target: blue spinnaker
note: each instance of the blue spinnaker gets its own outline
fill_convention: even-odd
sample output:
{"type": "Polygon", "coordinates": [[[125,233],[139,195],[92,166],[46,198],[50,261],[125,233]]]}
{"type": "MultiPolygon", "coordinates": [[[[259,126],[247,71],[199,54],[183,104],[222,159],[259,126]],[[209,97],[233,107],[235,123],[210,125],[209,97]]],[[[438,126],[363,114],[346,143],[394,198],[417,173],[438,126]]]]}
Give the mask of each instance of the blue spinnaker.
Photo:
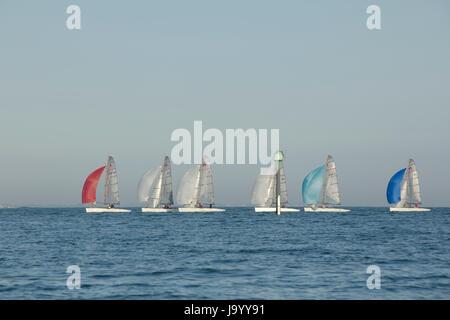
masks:
{"type": "Polygon", "coordinates": [[[322,187],[325,166],[322,166],[312,171],[307,175],[303,181],[302,186],[302,197],[304,205],[309,205],[316,204],[319,200],[320,195],[322,187]]]}
{"type": "Polygon", "coordinates": [[[388,184],[386,195],[387,195],[387,200],[389,204],[394,204],[400,201],[401,199],[401,185],[405,172],[406,168],[400,170],[392,176],[388,184]]]}

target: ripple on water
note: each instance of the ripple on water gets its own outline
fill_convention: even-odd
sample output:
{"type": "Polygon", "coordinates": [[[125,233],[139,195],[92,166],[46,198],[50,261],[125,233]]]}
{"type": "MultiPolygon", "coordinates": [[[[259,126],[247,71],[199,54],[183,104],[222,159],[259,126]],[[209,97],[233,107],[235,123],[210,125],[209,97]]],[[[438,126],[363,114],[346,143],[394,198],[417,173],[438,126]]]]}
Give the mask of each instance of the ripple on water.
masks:
{"type": "Polygon", "coordinates": [[[145,215],[134,212],[129,215],[85,215],[80,208],[49,209],[19,208],[0,211],[0,299],[256,299],[412,299],[417,298],[448,299],[450,290],[449,268],[450,248],[449,226],[450,208],[436,208],[429,214],[388,214],[385,208],[353,208],[349,214],[285,214],[280,217],[270,214],[255,215],[251,208],[228,208],[225,214],[145,215]],[[382,290],[367,290],[367,267],[374,264],[381,268],[382,290]],[[69,265],[79,265],[81,272],[81,290],[68,290],[66,286],[67,275],[66,270],[69,265]]]}

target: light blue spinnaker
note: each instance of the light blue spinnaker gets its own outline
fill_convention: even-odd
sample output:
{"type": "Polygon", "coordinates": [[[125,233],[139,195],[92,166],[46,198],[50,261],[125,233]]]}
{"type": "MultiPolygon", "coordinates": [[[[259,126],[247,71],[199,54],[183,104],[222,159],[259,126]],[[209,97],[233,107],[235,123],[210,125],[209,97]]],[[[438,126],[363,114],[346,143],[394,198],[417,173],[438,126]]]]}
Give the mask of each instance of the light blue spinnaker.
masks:
{"type": "Polygon", "coordinates": [[[386,195],[387,195],[387,200],[389,204],[393,204],[397,203],[402,200],[401,199],[401,185],[405,174],[406,168],[403,168],[393,175],[390,180],[388,184],[386,195]]]}
{"type": "Polygon", "coordinates": [[[324,173],[325,165],[319,167],[308,174],[303,181],[302,186],[302,197],[304,205],[312,205],[318,203],[322,188],[324,173]]]}

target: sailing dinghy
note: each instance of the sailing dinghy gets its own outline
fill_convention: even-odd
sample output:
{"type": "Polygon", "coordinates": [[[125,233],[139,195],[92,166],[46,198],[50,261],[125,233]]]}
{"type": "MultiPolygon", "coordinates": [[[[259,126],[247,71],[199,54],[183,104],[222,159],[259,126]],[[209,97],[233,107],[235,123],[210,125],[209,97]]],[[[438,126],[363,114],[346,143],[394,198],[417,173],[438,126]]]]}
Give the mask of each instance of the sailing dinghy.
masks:
{"type": "Polygon", "coordinates": [[[208,164],[205,157],[203,157],[201,165],[194,166],[187,171],[182,178],[178,187],[176,198],[176,203],[181,207],[177,208],[179,212],[222,212],[226,209],[213,208],[214,202],[214,194],[212,176],[212,170],[210,164],[208,164]]]}
{"type": "Polygon", "coordinates": [[[84,184],[82,192],[82,203],[84,204],[91,203],[91,207],[86,209],[87,213],[117,212],[131,212],[131,210],[115,208],[116,205],[120,205],[118,181],[115,163],[113,157],[109,156],[107,160],[107,164],[91,173],[87,178],[84,184]],[[104,204],[108,207],[104,208],[96,208],[96,192],[99,180],[106,168],[104,192],[104,204]]]}
{"type": "Polygon", "coordinates": [[[165,156],[162,166],[159,166],[151,169],[144,174],[141,179],[138,186],[138,201],[141,202],[147,203],[147,207],[142,208],[142,212],[176,212],[173,208],[172,176],[171,171],[171,166],[169,157],[165,156]]]}
{"type": "Polygon", "coordinates": [[[388,184],[387,191],[387,199],[389,204],[391,204],[390,209],[391,212],[421,212],[430,211],[430,209],[424,208],[419,208],[418,205],[421,204],[421,194],[418,174],[415,163],[413,159],[409,159],[408,167],[400,170],[392,176],[388,184]]]}
{"type": "Polygon", "coordinates": [[[305,212],[348,212],[351,210],[333,207],[327,207],[328,204],[337,205],[341,204],[339,189],[336,171],[336,165],[332,156],[328,155],[326,159],[325,165],[323,165],[310,172],[303,181],[302,186],[302,198],[305,206],[304,208],[305,212]]]}
{"type": "Polygon", "coordinates": [[[286,180],[282,157],[278,160],[274,160],[279,163],[279,171],[273,166],[265,170],[262,170],[261,174],[257,176],[252,192],[251,199],[251,204],[255,206],[255,212],[277,212],[277,199],[279,199],[280,212],[299,212],[299,209],[291,208],[287,208],[286,206],[288,202],[286,180]],[[276,182],[279,178],[279,183],[276,182]]]}

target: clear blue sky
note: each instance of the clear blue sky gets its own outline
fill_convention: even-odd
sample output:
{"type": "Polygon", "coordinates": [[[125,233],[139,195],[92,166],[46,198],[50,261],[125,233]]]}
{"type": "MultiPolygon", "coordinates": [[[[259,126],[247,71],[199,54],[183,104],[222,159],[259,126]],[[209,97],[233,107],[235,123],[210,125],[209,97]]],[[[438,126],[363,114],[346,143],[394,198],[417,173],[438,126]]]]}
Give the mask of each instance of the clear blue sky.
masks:
{"type": "MultiPolygon", "coordinates": [[[[408,158],[415,158],[421,179],[424,205],[450,206],[449,188],[450,138],[450,4],[447,0],[421,1],[224,1],[198,0],[182,1],[0,1],[0,203],[52,205],[78,204],[81,200],[81,189],[86,175],[105,163],[108,153],[115,157],[118,169],[122,204],[136,204],[136,186],[141,175],[149,168],[160,164],[165,154],[169,154],[174,143],[170,141],[170,133],[177,128],[192,129],[194,120],[203,120],[205,128],[279,128],[282,149],[286,150],[286,167],[289,200],[292,205],[299,205],[301,181],[309,171],[322,164],[327,154],[333,155],[336,160],[344,205],[386,205],[385,191],[388,180],[395,171],[407,165],[408,158]],[[82,30],[70,31],[65,28],[66,8],[71,4],[80,5],[82,12],[82,30]],[[366,27],[366,7],[374,3],[381,7],[382,31],[369,31],[366,27]]],[[[222,204],[248,204],[258,167],[253,165],[229,166],[214,166],[216,201],[222,204]]],[[[174,166],[175,186],[188,166],[174,166]]]]}

